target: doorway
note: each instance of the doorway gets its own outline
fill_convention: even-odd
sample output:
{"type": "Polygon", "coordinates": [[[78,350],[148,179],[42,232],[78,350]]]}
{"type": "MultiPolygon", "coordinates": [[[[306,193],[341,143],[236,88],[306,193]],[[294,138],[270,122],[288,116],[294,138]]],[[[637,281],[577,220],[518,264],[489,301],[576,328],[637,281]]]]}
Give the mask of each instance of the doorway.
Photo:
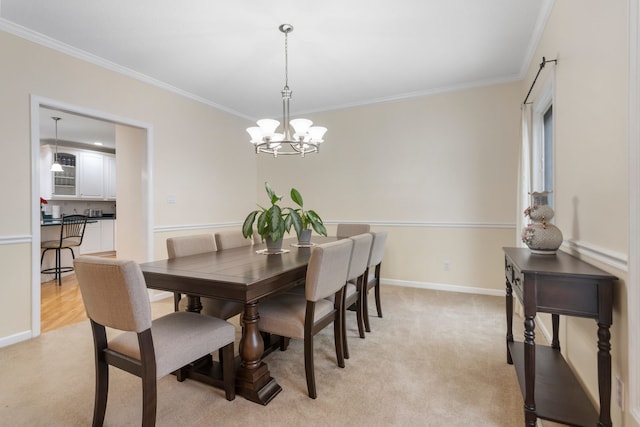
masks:
{"type": "Polygon", "coordinates": [[[40,243],[41,238],[39,200],[41,194],[40,181],[40,111],[41,107],[97,120],[113,124],[116,129],[116,175],[123,179],[117,179],[118,195],[116,238],[116,250],[119,255],[141,262],[151,260],[153,255],[152,210],[152,125],[75,105],[36,96],[31,96],[31,145],[32,183],[31,187],[32,213],[32,336],[37,337],[41,332],[40,322],[41,318],[40,267],[40,243]]]}

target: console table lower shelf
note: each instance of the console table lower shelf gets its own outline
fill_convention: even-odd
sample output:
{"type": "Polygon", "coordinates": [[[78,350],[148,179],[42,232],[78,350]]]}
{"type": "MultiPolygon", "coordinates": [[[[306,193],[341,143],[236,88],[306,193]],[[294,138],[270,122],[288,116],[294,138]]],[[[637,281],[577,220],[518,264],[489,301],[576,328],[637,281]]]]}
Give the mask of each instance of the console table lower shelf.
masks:
{"type": "MultiPolygon", "coordinates": [[[[560,352],[548,346],[536,345],[535,350],[536,363],[535,368],[535,411],[538,418],[575,426],[597,426],[599,422],[599,414],[560,352]]],[[[516,371],[522,394],[525,395],[524,342],[508,342],[508,349],[516,371]]]]}

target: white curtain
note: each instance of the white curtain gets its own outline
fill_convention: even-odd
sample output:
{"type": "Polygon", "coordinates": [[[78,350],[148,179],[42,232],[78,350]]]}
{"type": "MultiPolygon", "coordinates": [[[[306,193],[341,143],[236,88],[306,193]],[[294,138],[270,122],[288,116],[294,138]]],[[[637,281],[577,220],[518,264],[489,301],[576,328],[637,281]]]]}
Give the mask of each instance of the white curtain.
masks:
{"type": "Polygon", "coordinates": [[[532,116],[530,104],[523,104],[521,108],[521,133],[520,158],[518,170],[517,196],[516,229],[516,246],[526,247],[521,238],[521,234],[522,230],[526,224],[526,219],[524,216],[524,211],[529,205],[529,193],[531,190],[531,136],[530,132],[532,116]]]}

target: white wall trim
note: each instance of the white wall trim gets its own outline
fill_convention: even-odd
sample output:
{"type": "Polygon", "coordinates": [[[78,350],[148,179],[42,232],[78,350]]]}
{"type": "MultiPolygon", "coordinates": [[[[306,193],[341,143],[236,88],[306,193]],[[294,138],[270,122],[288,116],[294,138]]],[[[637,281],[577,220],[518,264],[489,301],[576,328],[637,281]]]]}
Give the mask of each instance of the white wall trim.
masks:
{"type": "Polygon", "coordinates": [[[501,290],[483,288],[467,286],[453,285],[428,282],[409,281],[403,280],[389,279],[381,278],[380,281],[381,285],[386,285],[402,287],[406,287],[454,292],[463,293],[497,296],[505,296],[505,291],[501,290]]]}
{"type": "MultiPolygon", "coordinates": [[[[463,222],[429,222],[389,221],[378,221],[362,220],[358,221],[350,220],[331,220],[329,221],[324,221],[325,225],[335,225],[339,223],[351,224],[360,223],[366,223],[376,227],[380,226],[389,227],[415,227],[438,228],[475,228],[498,229],[515,229],[515,223],[485,223],[463,222]]],[[[156,233],[164,232],[181,231],[216,228],[241,226],[243,222],[227,222],[225,223],[187,224],[177,225],[157,226],[152,230],[156,233]]]]}
{"type": "Polygon", "coordinates": [[[18,235],[16,236],[0,236],[0,245],[7,245],[16,244],[31,243],[32,241],[32,236],[30,235],[18,235]]]}
{"type": "Polygon", "coordinates": [[[627,287],[628,297],[627,301],[628,359],[628,403],[629,413],[636,423],[640,424],[640,339],[638,332],[638,325],[640,325],[640,191],[640,55],[638,51],[640,47],[640,0],[629,0],[629,97],[628,101],[629,115],[628,143],[629,171],[629,252],[627,287]]]}
{"type": "Polygon", "coordinates": [[[0,348],[6,347],[20,342],[25,341],[35,336],[31,331],[25,331],[17,334],[12,335],[0,338],[0,348]]]}
{"type": "Polygon", "coordinates": [[[579,240],[568,239],[563,242],[562,248],[573,250],[580,255],[586,256],[603,263],[606,265],[625,272],[628,271],[628,256],[625,254],[604,248],[579,240]]]}

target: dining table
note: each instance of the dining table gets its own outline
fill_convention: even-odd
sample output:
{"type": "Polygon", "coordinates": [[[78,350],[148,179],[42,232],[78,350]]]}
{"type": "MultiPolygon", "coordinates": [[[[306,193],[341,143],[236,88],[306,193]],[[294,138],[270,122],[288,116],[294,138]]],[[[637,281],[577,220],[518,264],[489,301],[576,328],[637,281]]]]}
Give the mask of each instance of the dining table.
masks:
{"type": "MultiPolygon", "coordinates": [[[[242,335],[239,345],[239,361],[236,372],[236,393],[251,401],[266,405],[281,391],[281,387],[271,375],[267,363],[263,360],[265,344],[259,329],[259,302],[273,294],[282,292],[300,283],[305,277],[310,254],[315,245],[336,240],[336,237],[314,236],[312,244],[299,246],[295,238],[283,240],[282,250],[275,253],[267,253],[265,244],[252,245],[188,256],[142,263],[140,265],[148,288],[186,294],[188,299],[186,310],[197,312],[201,309],[200,297],[213,298],[244,303],[242,318],[242,335]]],[[[220,369],[212,360],[205,365],[190,370],[186,377],[219,386],[220,369]]]]}

